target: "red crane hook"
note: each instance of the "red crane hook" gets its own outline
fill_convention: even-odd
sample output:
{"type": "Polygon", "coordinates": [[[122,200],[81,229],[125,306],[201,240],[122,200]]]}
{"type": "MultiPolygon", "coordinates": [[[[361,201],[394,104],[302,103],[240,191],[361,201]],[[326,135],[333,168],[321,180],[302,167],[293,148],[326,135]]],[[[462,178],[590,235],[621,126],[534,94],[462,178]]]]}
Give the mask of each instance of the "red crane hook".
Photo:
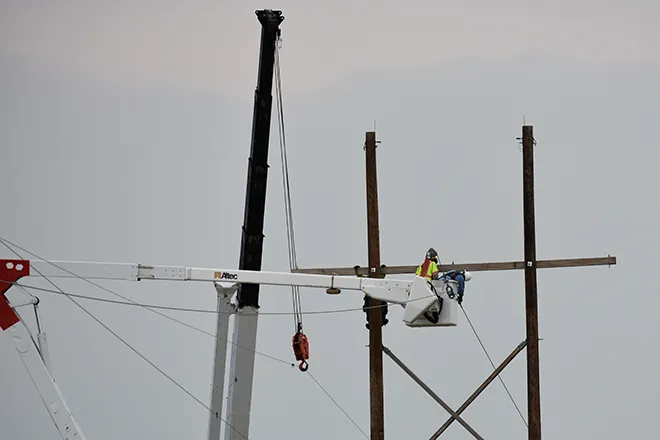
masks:
{"type": "Polygon", "coordinates": [[[307,371],[308,367],[308,363],[306,361],[309,357],[309,343],[306,335],[305,335],[300,328],[293,337],[292,342],[293,349],[296,360],[301,361],[299,365],[299,369],[303,372],[307,371]]]}

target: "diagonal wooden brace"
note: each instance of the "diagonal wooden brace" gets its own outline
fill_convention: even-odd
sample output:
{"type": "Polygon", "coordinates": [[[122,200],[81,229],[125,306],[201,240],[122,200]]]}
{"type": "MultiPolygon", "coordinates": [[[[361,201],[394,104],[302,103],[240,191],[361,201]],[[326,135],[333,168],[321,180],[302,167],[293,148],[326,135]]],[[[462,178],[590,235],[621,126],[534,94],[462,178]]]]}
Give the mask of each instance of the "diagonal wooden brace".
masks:
{"type": "MultiPolygon", "coordinates": [[[[461,269],[472,272],[483,271],[497,271],[524,270],[526,266],[524,261],[506,261],[502,262],[464,263],[438,264],[438,268],[442,272],[461,269]]],[[[615,265],[617,261],[615,256],[608,255],[607,257],[559,259],[545,260],[536,260],[536,267],[539,269],[580,267],[597,266],[608,266],[615,265]]],[[[292,273],[323,274],[332,274],[340,276],[365,275],[369,273],[366,267],[356,266],[352,267],[320,268],[294,269],[292,273]]],[[[418,266],[414,265],[402,266],[389,266],[381,265],[381,273],[385,275],[398,274],[414,274],[418,266]]]]}
{"type": "Polygon", "coordinates": [[[456,419],[460,423],[477,439],[483,440],[483,438],[455,412],[438,396],[397,357],[386,347],[382,346],[383,352],[387,355],[400,367],[417,383],[438,403],[448,412],[452,415],[452,420],[456,419]]]}
{"type": "MultiPolygon", "coordinates": [[[[456,412],[457,416],[464,412],[471,403],[477,398],[479,394],[485,390],[485,389],[523,349],[527,345],[527,341],[523,340],[513,351],[493,372],[478,388],[461,406],[456,412]]],[[[453,416],[445,422],[440,429],[431,436],[430,440],[436,440],[457,418],[453,416]]]]}

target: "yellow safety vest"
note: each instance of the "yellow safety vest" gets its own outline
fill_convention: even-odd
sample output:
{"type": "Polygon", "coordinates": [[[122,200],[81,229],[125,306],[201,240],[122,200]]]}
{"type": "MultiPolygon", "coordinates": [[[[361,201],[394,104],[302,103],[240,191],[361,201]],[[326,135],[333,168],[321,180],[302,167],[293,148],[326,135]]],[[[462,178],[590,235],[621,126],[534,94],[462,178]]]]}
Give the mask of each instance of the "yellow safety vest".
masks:
{"type": "Polygon", "coordinates": [[[416,273],[417,276],[424,276],[427,280],[432,280],[433,273],[438,272],[440,271],[436,262],[431,260],[427,260],[429,261],[425,261],[422,265],[418,266],[416,273]],[[423,266],[427,264],[428,266],[426,272],[424,275],[422,275],[423,266]]]}

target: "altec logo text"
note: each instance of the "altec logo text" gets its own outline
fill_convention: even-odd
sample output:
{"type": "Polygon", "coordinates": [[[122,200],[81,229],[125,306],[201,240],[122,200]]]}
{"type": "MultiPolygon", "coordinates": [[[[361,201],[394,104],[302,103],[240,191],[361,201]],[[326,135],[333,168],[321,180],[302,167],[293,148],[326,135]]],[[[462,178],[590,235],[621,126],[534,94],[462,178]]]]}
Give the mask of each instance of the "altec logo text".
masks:
{"type": "Polygon", "coordinates": [[[214,272],[214,279],[222,279],[235,280],[238,278],[238,274],[236,274],[225,272],[214,272]]]}

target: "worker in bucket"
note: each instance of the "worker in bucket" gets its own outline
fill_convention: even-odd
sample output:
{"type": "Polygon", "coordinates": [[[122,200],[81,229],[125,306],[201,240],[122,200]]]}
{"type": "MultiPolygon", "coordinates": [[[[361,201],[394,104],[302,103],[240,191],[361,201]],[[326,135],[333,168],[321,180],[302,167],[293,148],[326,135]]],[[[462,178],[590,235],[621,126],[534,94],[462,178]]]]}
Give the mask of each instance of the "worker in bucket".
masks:
{"type": "MultiPolygon", "coordinates": [[[[440,273],[438,266],[439,261],[437,252],[433,248],[429,248],[427,252],[423,263],[417,267],[416,274],[418,276],[423,277],[428,281],[439,279],[440,273]]],[[[424,317],[432,323],[437,323],[439,319],[440,311],[442,307],[442,298],[438,297],[439,304],[438,305],[438,310],[428,311],[424,311],[424,317]]]]}
{"type": "Polygon", "coordinates": [[[438,266],[438,254],[433,248],[429,248],[426,254],[424,262],[417,268],[416,275],[425,278],[430,281],[431,280],[438,279],[440,274],[438,266]]]}
{"type": "MultiPolygon", "coordinates": [[[[442,279],[447,280],[454,280],[458,282],[457,302],[460,304],[462,303],[465,287],[465,282],[471,280],[471,275],[469,272],[462,270],[451,270],[441,275],[440,274],[438,266],[438,256],[436,251],[431,247],[427,252],[424,262],[417,268],[416,275],[425,277],[428,280],[442,279]]],[[[455,294],[449,297],[453,299],[455,294]]]]}

